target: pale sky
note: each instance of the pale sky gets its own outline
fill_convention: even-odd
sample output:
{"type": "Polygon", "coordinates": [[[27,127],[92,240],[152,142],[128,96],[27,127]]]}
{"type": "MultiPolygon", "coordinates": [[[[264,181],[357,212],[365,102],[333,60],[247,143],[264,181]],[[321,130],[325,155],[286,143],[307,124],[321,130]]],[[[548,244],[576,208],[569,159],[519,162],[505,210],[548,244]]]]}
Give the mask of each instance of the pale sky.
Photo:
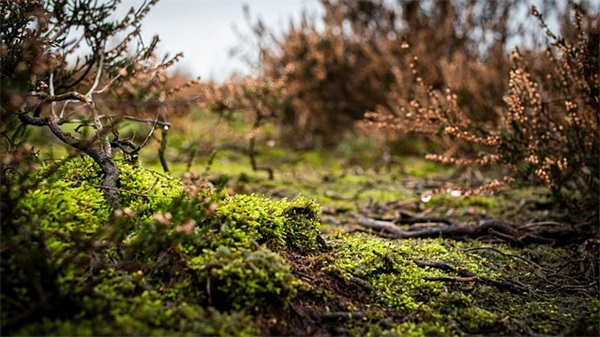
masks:
{"type": "MultiPolygon", "coordinates": [[[[161,39],[158,50],[161,56],[168,52],[172,56],[179,52],[184,52],[184,57],[176,67],[194,77],[199,76],[204,80],[214,79],[221,82],[235,72],[246,74],[251,70],[237,57],[230,56],[230,50],[240,45],[242,40],[236,33],[236,29],[244,35],[250,36],[248,25],[244,15],[243,6],[247,3],[252,18],[261,17],[268,27],[278,32],[283,31],[291,18],[297,21],[305,9],[309,13],[319,13],[321,4],[316,0],[231,0],[161,0],[142,22],[142,35],[145,42],[149,43],[154,35],[159,35],[161,39]]],[[[132,6],[138,7],[141,1],[137,0],[124,0],[120,5],[123,12],[116,14],[121,16],[132,6]]]]}

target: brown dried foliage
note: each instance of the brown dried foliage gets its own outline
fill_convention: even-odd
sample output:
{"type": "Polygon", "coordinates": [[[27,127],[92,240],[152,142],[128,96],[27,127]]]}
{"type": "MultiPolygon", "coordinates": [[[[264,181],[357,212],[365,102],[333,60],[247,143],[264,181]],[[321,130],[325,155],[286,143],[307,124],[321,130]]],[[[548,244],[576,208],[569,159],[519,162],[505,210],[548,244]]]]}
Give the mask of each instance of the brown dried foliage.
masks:
{"type": "MultiPolygon", "coordinates": [[[[420,70],[419,79],[437,89],[448,87],[456,88],[457,102],[464,114],[477,121],[492,121],[496,119],[495,107],[502,103],[502,96],[508,84],[503,75],[509,70],[504,53],[507,44],[523,27],[509,25],[510,16],[522,9],[525,3],[519,0],[507,1],[449,1],[439,2],[423,0],[395,3],[381,0],[363,1],[321,1],[325,13],[317,19],[305,15],[299,24],[290,23],[289,29],[280,37],[268,33],[263,23],[258,21],[253,27],[261,49],[260,76],[277,79],[285,74],[287,78],[284,98],[290,106],[288,114],[281,119],[285,130],[302,130],[303,138],[289,140],[314,146],[335,144],[343,134],[353,130],[353,123],[362,118],[364,111],[373,110],[378,106],[391,109],[388,93],[393,92],[409,100],[421,94],[413,82],[415,68],[419,63],[427,66],[420,70]],[[410,44],[413,58],[408,58],[403,47],[410,44]]],[[[288,132],[295,135],[299,132],[288,132]]]]}
{"type": "MultiPolygon", "coordinates": [[[[282,98],[285,94],[287,77],[283,76],[275,80],[263,77],[259,78],[248,76],[241,79],[233,79],[223,84],[209,83],[202,86],[203,101],[202,106],[209,110],[226,118],[232,118],[234,113],[241,112],[245,114],[247,122],[251,125],[251,129],[244,137],[248,143],[248,147],[241,150],[249,156],[253,170],[263,170],[268,172],[270,180],[274,177],[273,169],[258,165],[256,160],[257,142],[261,132],[261,126],[268,122],[279,122],[281,117],[285,116],[288,106],[282,98]]],[[[276,143],[270,138],[266,144],[271,147],[276,143]]]]}
{"type": "MultiPolygon", "coordinates": [[[[27,142],[27,125],[47,128],[53,135],[48,140],[57,139],[73,151],[80,151],[92,157],[102,168],[105,174],[105,195],[112,205],[116,203],[114,189],[118,179],[118,170],[112,159],[112,150],[117,147],[135,159],[139,151],[147,144],[157,127],[162,131],[161,160],[170,123],[166,120],[169,115],[181,113],[197,101],[197,97],[179,97],[180,88],[172,86],[167,70],[181,58],[182,53],[170,58],[159,59],[156,55],[157,36],[146,46],[140,38],[141,22],[157,0],[145,2],[137,8],[133,8],[122,18],[115,21],[112,16],[119,2],[115,0],[102,2],[19,0],[0,2],[0,11],[3,15],[0,54],[1,82],[2,156],[27,142]],[[119,122],[125,119],[148,125],[147,134],[136,137],[130,134],[124,137],[119,134],[119,122]],[[75,132],[66,131],[65,124],[76,124],[75,132]],[[113,44],[114,37],[120,38],[113,44]]],[[[163,167],[167,170],[166,162],[162,159],[163,167]]],[[[193,81],[182,87],[197,83],[193,81]]]]}
{"type": "Polygon", "coordinates": [[[389,104],[392,108],[381,107],[365,116],[370,120],[366,124],[372,127],[391,129],[404,133],[413,132],[441,136],[454,145],[444,154],[430,154],[426,158],[448,164],[462,166],[488,166],[504,168],[505,176],[467,193],[494,192],[504,185],[516,181],[526,184],[542,185],[549,189],[555,199],[567,205],[597,210],[600,181],[599,133],[600,109],[598,64],[598,14],[593,14],[576,5],[572,5],[572,20],[569,24],[577,34],[571,34],[573,41],[557,36],[548,29],[541,15],[534,6],[530,12],[538,19],[549,41],[547,50],[528,51],[529,62],[516,48],[510,55],[510,73],[507,93],[503,99],[505,104],[495,125],[477,123],[464,112],[454,91],[450,89],[442,91],[427,86],[417,77],[415,81],[423,94],[409,100],[397,93],[390,93],[389,104]],[[466,144],[475,151],[456,151],[456,144],[466,144]]]}
{"type": "MultiPolygon", "coordinates": [[[[124,116],[153,120],[157,118],[166,122],[167,117],[172,114],[179,115],[186,112],[189,106],[197,102],[198,97],[190,95],[189,91],[182,95],[186,88],[198,84],[198,80],[187,81],[174,84],[168,70],[184,56],[181,52],[170,58],[159,58],[155,50],[159,41],[157,35],[147,46],[141,41],[140,30],[142,21],[157,1],[151,1],[132,9],[122,18],[115,21],[111,17],[118,3],[114,0],[88,7],[85,3],[42,2],[34,0],[3,2],[2,11],[5,19],[2,24],[2,43],[0,50],[2,57],[2,120],[9,120],[17,113],[34,111],[37,117],[50,117],[56,124],[79,123],[90,118],[90,110],[84,107],[87,99],[92,100],[103,125],[109,125],[124,116]],[[73,95],[60,99],[64,93],[78,93],[82,96],[73,95]],[[82,34],[69,35],[69,31],[80,29],[82,34]],[[116,44],[111,41],[117,35],[121,36],[116,44]]],[[[10,130],[5,128],[2,133],[9,139],[10,130]]]]}

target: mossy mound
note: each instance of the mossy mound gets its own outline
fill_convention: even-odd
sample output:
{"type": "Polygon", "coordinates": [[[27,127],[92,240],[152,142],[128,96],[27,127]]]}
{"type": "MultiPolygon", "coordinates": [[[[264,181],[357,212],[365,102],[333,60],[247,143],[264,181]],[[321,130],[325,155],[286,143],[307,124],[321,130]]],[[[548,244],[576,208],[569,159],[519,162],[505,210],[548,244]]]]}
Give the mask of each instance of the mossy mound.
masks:
{"type": "Polygon", "coordinates": [[[513,247],[501,244],[433,239],[389,240],[363,233],[332,233],[316,247],[320,229],[318,205],[306,198],[275,200],[259,195],[230,195],[223,190],[184,191],[181,181],[117,160],[121,173],[119,192],[123,207],[112,211],[103,200],[100,170],[87,158],[77,158],[57,166],[42,168],[36,188],[14,201],[16,218],[2,220],[1,299],[2,334],[13,335],[319,335],[402,336],[578,334],[598,335],[599,314],[597,257],[599,248],[593,239],[588,246],[554,248],[547,246],[513,247]]]}
{"type": "MultiPolygon", "coordinates": [[[[321,270],[328,274],[339,275],[349,284],[359,285],[363,289],[367,289],[366,301],[386,309],[369,309],[373,318],[383,318],[389,308],[403,313],[400,322],[394,324],[386,323],[387,328],[374,324],[351,324],[356,335],[423,336],[438,336],[472,334],[491,335],[511,335],[534,334],[554,335],[577,334],[597,334],[598,328],[600,301],[593,295],[592,288],[580,291],[566,285],[554,283],[570,276],[562,274],[566,261],[575,259],[593,264],[595,258],[586,253],[582,254],[566,249],[543,246],[531,246],[524,248],[513,248],[503,244],[486,244],[438,239],[413,239],[392,241],[363,234],[345,235],[338,234],[330,237],[331,252],[321,260],[321,270]]],[[[585,275],[593,282],[593,270],[585,275]]]]}
{"type": "Polygon", "coordinates": [[[201,287],[206,288],[210,304],[218,308],[226,310],[232,308],[238,310],[245,309],[257,312],[262,308],[273,306],[284,306],[289,299],[295,294],[295,288],[300,284],[291,274],[290,267],[281,256],[267,249],[250,250],[246,249],[232,250],[222,245],[215,251],[206,250],[204,254],[190,259],[189,268],[197,271],[196,277],[201,281],[201,287]]]}
{"type": "Polygon", "coordinates": [[[86,306],[95,309],[95,313],[87,313],[63,319],[44,318],[39,322],[28,325],[14,333],[14,335],[29,336],[45,335],[66,336],[202,336],[257,336],[257,330],[251,316],[247,315],[242,312],[221,312],[212,308],[207,309],[195,304],[166,302],[162,301],[163,295],[151,292],[146,292],[128,300],[106,299],[94,300],[87,297],[86,306]]]}
{"type": "Polygon", "coordinates": [[[295,295],[300,283],[292,274],[289,264],[277,253],[289,249],[308,252],[315,243],[319,232],[318,205],[305,198],[273,201],[261,196],[229,196],[226,192],[208,190],[194,196],[185,195],[181,181],[117,160],[120,171],[119,194],[123,208],[111,211],[105,202],[100,187],[102,176],[97,166],[87,158],[82,157],[51,167],[44,167],[38,175],[44,178],[17,205],[17,218],[2,222],[2,333],[22,335],[257,335],[256,318],[282,307],[295,295]]]}
{"type": "Polygon", "coordinates": [[[317,204],[303,197],[299,197],[290,202],[285,199],[277,201],[272,200],[263,196],[238,194],[224,199],[216,209],[213,223],[219,226],[218,231],[218,240],[213,241],[212,247],[221,245],[230,246],[246,246],[251,242],[265,245],[272,249],[277,250],[288,248],[309,248],[313,246],[319,231],[318,217],[320,210],[317,204]]]}
{"type": "Polygon", "coordinates": [[[32,191],[20,203],[20,208],[23,220],[37,224],[39,230],[43,231],[48,238],[47,243],[48,247],[56,252],[61,251],[69,247],[69,243],[79,238],[88,237],[95,234],[103,224],[107,222],[109,218],[110,210],[104,201],[104,197],[100,191],[86,182],[77,183],[61,180],[50,182],[46,180],[41,182],[38,188],[32,191]]]}
{"type": "MultiPolygon", "coordinates": [[[[114,159],[120,170],[117,191],[121,206],[129,208],[141,215],[151,215],[157,210],[167,208],[172,199],[184,193],[181,181],[127,162],[119,156],[114,159]]],[[[40,170],[40,175],[47,176],[46,180],[50,185],[60,182],[74,186],[85,184],[98,188],[102,185],[103,174],[99,166],[89,156],[81,156],[65,161],[60,161],[52,165],[46,165],[40,170]]]]}

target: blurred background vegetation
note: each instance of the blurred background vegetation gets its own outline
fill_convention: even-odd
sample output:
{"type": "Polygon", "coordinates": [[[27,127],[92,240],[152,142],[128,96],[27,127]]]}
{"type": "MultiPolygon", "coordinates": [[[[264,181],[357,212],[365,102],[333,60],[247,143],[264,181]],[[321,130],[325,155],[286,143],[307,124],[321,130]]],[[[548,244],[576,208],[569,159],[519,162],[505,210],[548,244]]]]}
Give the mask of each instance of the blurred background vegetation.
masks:
{"type": "MultiPolygon", "coordinates": [[[[241,55],[257,72],[246,77],[233,77],[223,82],[195,81],[191,74],[162,74],[150,96],[137,81],[125,86],[104,104],[120,113],[150,120],[160,113],[171,129],[165,148],[160,132],[150,124],[123,119],[118,126],[119,135],[140,144],[152,133],[141,161],[160,170],[159,159],[166,159],[178,175],[188,170],[201,172],[210,163],[212,172],[227,171],[228,167],[243,165],[252,170],[276,171],[300,162],[314,168],[327,164],[331,170],[353,168],[419,173],[405,163],[420,161],[408,158],[428,156],[457,171],[454,176],[468,188],[477,188],[498,180],[500,185],[516,179],[521,183],[559,189],[552,194],[566,200],[565,191],[576,199],[598,189],[598,39],[598,6],[592,1],[570,2],[544,1],[537,5],[538,19],[531,11],[531,3],[525,0],[401,1],[340,1],[320,1],[322,9],[318,14],[304,14],[299,22],[291,20],[283,33],[275,31],[246,11],[253,37],[239,42],[253,55],[241,55]],[[516,102],[530,118],[516,127],[507,117],[512,113],[505,98],[520,94],[511,84],[511,71],[521,66],[537,84],[541,108],[531,109],[529,101],[516,102]],[[550,143],[556,150],[525,145],[535,137],[542,144],[545,136],[535,123],[548,123],[556,129],[550,136],[560,140],[550,143]],[[583,123],[570,125],[568,114],[578,114],[583,123]],[[550,32],[540,18],[552,23],[559,31],[550,32]],[[513,51],[518,44],[520,66],[515,63],[513,51]],[[530,129],[529,140],[514,136],[530,129]],[[161,92],[174,102],[161,104],[161,92]],[[491,137],[504,141],[490,148],[491,137]]],[[[43,128],[32,133],[29,143],[55,156],[64,155],[65,148],[45,146],[55,139],[43,128]]]]}
{"type": "MultiPolygon", "coordinates": [[[[583,195],[596,195],[599,185],[598,148],[598,5],[588,1],[575,2],[545,1],[534,7],[527,1],[322,1],[322,14],[304,14],[299,23],[291,22],[283,33],[272,31],[259,19],[247,18],[254,34],[250,50],[259,55],[258,60],[246,55],[258,73],[244,78],[233,78],[223,83],[201,83],[202,100],[199,110],[186,116],[188,135],[198,135],[206,119],[203,114],[214,113],[227,124],[225,144],[236,139],[244,145],[219,144],[229,149],[242,147],[256,169],[254,154],[262,152],[264,161],[278,167],[294,151],[316,151],[320,158],[342,158],[342,167],[358,166],[384,171],[395,167],[405,171],[406,158],[426,156],[456,169],[462,183],[476,193],[491,192],[514,180],[521,186],[546,186],[556,200],[569,205],[580,203],[583,195]],[[548,29],[548,22],[559,30],[548,29]],[[483,180],[480,171],[488,173],[483,180]]],[[[211,137],[200,136],[193,147],[206,157],[215,147],[211,137]]],[[[597,197],[582,203],[588,207],[597,205],[597,197]]]]}

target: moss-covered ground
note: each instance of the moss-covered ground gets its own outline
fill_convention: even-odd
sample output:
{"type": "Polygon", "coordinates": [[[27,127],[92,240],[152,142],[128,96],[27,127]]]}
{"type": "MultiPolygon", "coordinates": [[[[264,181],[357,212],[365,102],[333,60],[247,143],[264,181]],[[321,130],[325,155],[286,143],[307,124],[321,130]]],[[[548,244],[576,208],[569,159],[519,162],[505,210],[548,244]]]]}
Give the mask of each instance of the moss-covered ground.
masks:
{"type": "MultiPolygon", "coordinates": [[[[599,335],[599,242],[597,236],[576,244],[555,246],[550,243],[521,245],[497,236],[455,239],[446,237],[397,239],[359,225],[362,217],[395,223],[401,228],[440,226],[440,219],[472,226],[485,219],[498,219],[526,226],[553,226],[560,218],[560,211],[544,207],[543,192],[529,189],[466,199],[448,194],[422,197],[459,172],[412,157],[393,158],[399,164],[386,171],[368,139],[357,139],[331,151],[291,152],[263,145],[257,160],[274,168],[275,178],[269,181],[264,171],[253,172],[245,154],[225,149],[211,156],[210,149],[232,142],[244,145],[243,127],[198,122],[192,114],[192,125],[197,128],[172,136],[167,156],[173,172],[164,175],[151,145],[137,164],[118,156],[121,175],[119,194],[122,204],[118,210],[110,210],[102,200],[100,170],[87,158],[74,157],[65,162],[47,161],[35,176],[36,183],[23,192],[16,185],[3,191],[3,202],[14,201],[11,221],[3,220],[1,233],[2,335],[217,335],[221,336],[296,335],[414,336],[483,335],[599,335]],[[407,216],[433,219],[415,224],[401,223],[407,216]]],[[[259,139],[267,144],[275,132],[266,127],[259,139]]]]}

